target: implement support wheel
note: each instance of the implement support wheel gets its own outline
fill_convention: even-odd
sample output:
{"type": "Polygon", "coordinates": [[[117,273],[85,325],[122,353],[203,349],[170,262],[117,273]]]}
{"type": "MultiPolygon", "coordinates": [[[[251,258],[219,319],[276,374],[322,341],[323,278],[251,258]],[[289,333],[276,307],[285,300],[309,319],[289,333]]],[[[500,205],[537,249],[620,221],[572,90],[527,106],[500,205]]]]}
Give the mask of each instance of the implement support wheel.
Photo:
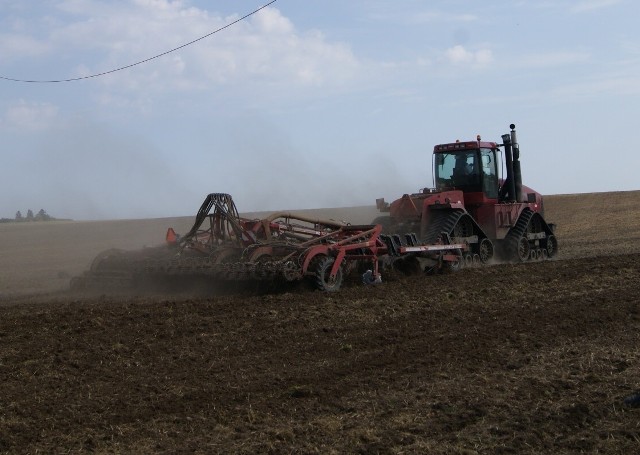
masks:
{"type": "Polygon", "coordinates": [[[330,273],[335,261],[334,257],[322,256],[314,260],[314,284],[319,290],[327,292],[334,292],[340,289],[343,279],[343,269],[342,264],[338,269],[335,277],[331,280],[330,273]]]}

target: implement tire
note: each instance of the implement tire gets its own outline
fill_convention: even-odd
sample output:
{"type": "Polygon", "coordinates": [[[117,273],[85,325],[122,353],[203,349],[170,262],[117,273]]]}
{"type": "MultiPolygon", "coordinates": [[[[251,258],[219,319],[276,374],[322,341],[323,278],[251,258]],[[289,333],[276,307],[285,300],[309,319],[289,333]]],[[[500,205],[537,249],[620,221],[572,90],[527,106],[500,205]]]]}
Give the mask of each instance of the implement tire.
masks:
{"type": "Polygon", "coordinates": [[[343,269],[342,264],[338,269],[335,278],[331,279],[329,275],[334,264],[335,258],[323,255],[313,259],[314,283],[316,288],[325,292],[335,292],[339,290],[343,281],[343,269]]]}

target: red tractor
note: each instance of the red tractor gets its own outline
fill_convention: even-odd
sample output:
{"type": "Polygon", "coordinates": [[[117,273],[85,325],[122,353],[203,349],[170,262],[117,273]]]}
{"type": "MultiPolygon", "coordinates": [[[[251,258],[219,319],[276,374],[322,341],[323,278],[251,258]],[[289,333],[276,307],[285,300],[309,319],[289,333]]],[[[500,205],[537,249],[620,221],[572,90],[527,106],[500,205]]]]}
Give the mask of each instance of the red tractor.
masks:
{"type": "Polygon", "coordinates": [[[376,201],[378,209],[389,214],[375,219],[373,224],[383,224],[383,233],[417,232],[422,243],[431,244],[443,235],[449,236],[451,243],[468,245],[466,249],[458,252],[460,259],[456,265],[490,262],[494,256],[507,261],[523,261],[551,258],[557,253],[558,245],[554,232],[554,225],[546,222],[544,218],[543,198],[540,194],[523,185],[519,157],[519,148],[516,138],[515,125],[510,124],[511,133],[502,136],[502,144],[481,141],[480,136],[474,141],[441,144],[434,147],[433,162],[435,189],[424,189],[414,194],[406,194],[391,203],[386,203],[383,198],[376,201]],[[504,147],[505,180],[500,178],[502,155],[500,147],[504,147]]]}

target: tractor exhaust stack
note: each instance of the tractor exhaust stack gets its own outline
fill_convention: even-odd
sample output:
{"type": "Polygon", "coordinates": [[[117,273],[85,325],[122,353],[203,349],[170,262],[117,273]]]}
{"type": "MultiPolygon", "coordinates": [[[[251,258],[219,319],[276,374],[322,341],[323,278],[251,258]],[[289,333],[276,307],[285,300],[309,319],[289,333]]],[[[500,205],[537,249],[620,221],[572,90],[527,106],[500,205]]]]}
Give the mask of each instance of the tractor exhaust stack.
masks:
{"type": "Polygon", "coordinates": [[[511,124],[510,127],[511,143],[513,158],[513,173],[515,189],[515,198],[516,202],[525,202],[525,201],[522,195],[522,175],[520,162],[519,157],[519,145],[517,141],[515,128],[515,124],[511,124]]]}
{"type": "Polygon", "coordinates": [[[523,202],[522,193],[522,176],[519,158],[519,147],[516,135],[515,124],[510,125],[511,130],[510,134],[504,134],[502,137],[504,147],[506,166],[506,171],[507,175],[503,185],[500,191],[499,197],[501,201],[514,202],[523,202]]]}

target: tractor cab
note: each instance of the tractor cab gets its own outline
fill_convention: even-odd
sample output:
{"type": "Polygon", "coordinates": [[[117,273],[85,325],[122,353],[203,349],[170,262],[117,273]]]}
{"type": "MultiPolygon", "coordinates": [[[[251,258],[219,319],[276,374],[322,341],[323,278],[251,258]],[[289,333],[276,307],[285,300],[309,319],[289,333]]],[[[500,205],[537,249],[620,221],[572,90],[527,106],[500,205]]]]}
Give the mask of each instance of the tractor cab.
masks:
{"type": "Polygon", "coordinates": [[[499,193],[499,183],[498,172],[500,168],[499,161],[500,157],[497,144],[492,142],[482,142],[478,141],[460,142],[438,145],[434,149],[434,169],[435,185],[438,190],[444,190],[457,189],[463,191],[465,198],[480,199],[484,201],[488,199],[497,200],[499,193]]]}

